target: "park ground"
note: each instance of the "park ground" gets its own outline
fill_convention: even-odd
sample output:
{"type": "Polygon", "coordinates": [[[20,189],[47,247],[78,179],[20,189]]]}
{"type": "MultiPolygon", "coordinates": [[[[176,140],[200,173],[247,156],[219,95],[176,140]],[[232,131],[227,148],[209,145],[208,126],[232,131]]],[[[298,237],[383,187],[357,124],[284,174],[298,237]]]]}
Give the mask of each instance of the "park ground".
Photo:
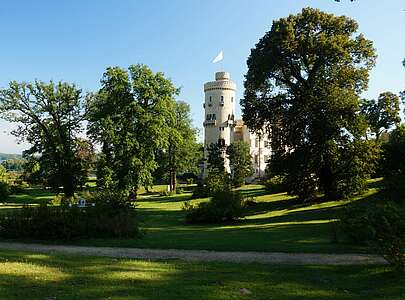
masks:
{"type": "MultiPolygon", "coordinates": [[[[10,251],[0,250],[0,299],[238,299],[405,299],[405,274],[396,273],[384,265],[367,266],[285,265],[242,264],[211,262],[188,262],[177,260],[140,260],[10,251]]],[[[243,220],[231,224],[193,226],[184,224],[183,202],[191,199],[191,193],[186,191],[191,187],[184,186],[185,193],[167,197],[157,195],[165,187],[156,185],[151,193],[144,193],[138,199],[137,212],[144,235],[140,239],[105,239],[81,240],[64,243],[82,246],[99,246],[167,249],[199,249],[223,251],[246,251],[310,253],[369,253],[373,250],[365,245],[353,245],[338,233],[336,224],[345,205],[363,205],[380,199],[379,190],[380,180],[370,182],[369,190],[364,194],[347,200],[303,204],[284,194],[268,194],[260,184],[242,187],[241,192],[254,198],[248,214],[243,220]]],[[[53,198],[53,193],[36,188],[30,188],[20,194],[11,196],[0,205],[0,214],[18,208],[24,204],[35,205],[53,198]]],[[[208,199],[194,199],[194,203],[208,199]]],[[[60,240],[52,244],[62,244],[60,240]]]]}
{"type": "Polygon", "coordinates": [[[405,277],[393,272],[385,266],[286,266],[251,264],[205,263],[174,261],[146,261],[92,257],[50,255],[19,252],[0,252],[0,299],[332,299],[369,299],[388,299],[397,300],[405,298],[405,277]]]}

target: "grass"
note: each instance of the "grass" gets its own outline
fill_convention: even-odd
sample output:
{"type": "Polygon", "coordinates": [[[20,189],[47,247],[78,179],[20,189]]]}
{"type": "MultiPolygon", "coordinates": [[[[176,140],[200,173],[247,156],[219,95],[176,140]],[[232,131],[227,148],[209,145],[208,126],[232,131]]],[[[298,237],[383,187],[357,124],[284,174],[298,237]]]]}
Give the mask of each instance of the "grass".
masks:
{"type": "Polygon", "coordinates": [[[93,257],[49,255],[18,252],[0,252],[0,299],[166,299],[295,299],[332,299],[336,300],[353,299],[376,299],[397,300],[405,298],[405,276],[392,272],[387,267],[374,266],[279,266],[252,264],[243,265],[222,263],[195,263],[175,261],[147,261],[93,257]],[[241,294],[242,287],[249,290],[252,294],[241,294]]]}
{"type": "MultiPolygon", "coordinates": [[[[263,187],[258,185],[250,185],[242,188],[240,191],[255,198],[257,204],[251,207],[245,219],[230,224],[197,226],[186,225],[184,221],[184,214],[182,210],[183,203],[191,197],[190,193],[166,197],[160,197],[155,194],[145,194],[139,197],[137,209],[142,228],[145,233],[144,237],[140,239],[95,239],[72,241],[71,244],[82,245],[126,247],[154,248],[196,249],[219,250],[253,251],[304,252],[338,253],[351,252],[370,252],[366,247],[349,244],[342,241],[337,241],[334,232],[335,223],[342,208],[352,202],[365,203],[378,200],[378,182],[371,182],[370,188],[366,194],[344,201],[332,201],[321,203],[299,203],[296,199],[285,194],[267,194],[263,187]]],[[[49,193],[33,189],[24,194],[10,197],[3,208],[10,208],[9,204],[18,205],[25,203],[38,203],[53,196],[49,193]]],[[[164,186],[153,187],[154,192],[162,190],[164,186]]],[[[205,201],[208,199],[197,199],[192,202],[205,201]]]]}

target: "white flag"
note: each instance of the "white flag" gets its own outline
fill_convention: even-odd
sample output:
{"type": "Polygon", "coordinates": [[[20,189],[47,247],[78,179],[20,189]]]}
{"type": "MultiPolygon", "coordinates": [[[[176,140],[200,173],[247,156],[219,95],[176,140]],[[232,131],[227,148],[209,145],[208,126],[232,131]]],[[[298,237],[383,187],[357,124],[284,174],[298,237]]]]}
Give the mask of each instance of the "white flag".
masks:
{"type": "Polygon", "coordinates": [[[222,60],[223,60],[223,51],[221,50],[220,52],[215,58],[212,62],[212,63],[216,63],[222,60]]]}

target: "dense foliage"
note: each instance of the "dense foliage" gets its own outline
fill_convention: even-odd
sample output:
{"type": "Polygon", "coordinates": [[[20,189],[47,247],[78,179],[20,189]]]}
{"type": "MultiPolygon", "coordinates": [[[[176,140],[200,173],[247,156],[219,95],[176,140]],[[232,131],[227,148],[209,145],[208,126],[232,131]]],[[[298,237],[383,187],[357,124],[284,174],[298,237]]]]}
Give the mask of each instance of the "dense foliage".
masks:
{"type": "Polygon", "coordinates": [[[173,192],[176,190],[176,178],[178,173],[183,173],[187,172],[191,174],[199,174],[198,163],[201,158],[202,151],[200,151],[200,146],[197,142],[196,134],[197,132],[195,128],[193,128],[192,121],[190,114],[190,107],[187,103],[179,101],[180,102],[176,102],[175,113],[175,117],[172,124],[169,124],[170,128],[167,147],[165,148],[155,150],[158,167],[154,174],[156,179],[167,178],[169,179],[169,183],[170,191],[173,192]]]}
{"type": "Polygon", "coordinates": [[[368,242],[375,246],[380,253],[394,266],[401,270],[405,270],[405,206],[389,202],[387,203],[380,203],[375,205],[371,205],[367,207],[361,206],[356,206],[347,208],[341,218],[341,227],[344,233],[350,237],[353,242],[368,242]]]}
{"type": "Polygon", "coordinates": [[[373,99],[371,100],[363,100],[361,104],[361,112],[365,117],[368,123],[371,132],[373,133],[376,140],[379,140],[382,133],[388,131],[393,125],[397,125],[401,122],[400,113],[400,97],[390,92],[385,92],[380,94],[377,101],[373,99]]]}
{"type": "Polygon", "coordinates": [[[231,169],[232,177],[232,182],[235,187],[239,187],[243,185],[246,179],[254,174],[254,170],[252,164],[252,158],[250,154],[250,146],[246,142],[242,141],[235,141],[228,146],[226,150],[228,157],[231,169]]]}
{"type": "Polygon", "coordinates": [[[231,188],[231,182],[230,177],[225,168],[225,156],[226,148],[218,144],[212,144],[208,146],[208,156],[207,160],[208,170],[208,174],[204,181],[206,194],[211,195],[223,191],[229,191],[231,188]]]}
{"type": "Polygon", "coordinates": [[[233,192],[229,190],[222,190],[214,193],[210,201],[206,202],[202,202],[197,205],[193,205],[188,202],[185,203],[183,208],[186,214],[186,223],[217,223],[233,221],[244,216],[245,212],[245,200],[242,194],[237,192],[233,192]]]}
{"type": "Polygon", "coordinates": [[[367,88],[369,71],[374,66],[376,57],[372,43],[361,34],[357,34],[358,24],[353,20],[344,16],[340,17],[310,8],[304,8],[302,12],[273,22],[272,27],[252,50],[247,62],[248,68],[245,84],[245,96],[241,102],[244,120],[248,127],[255,130],[260,130],[265,126],[271,139],[271,146],[274,152],[270,162],[273,174],[285,176],[289,192],[298,196],[302,199],[309,199],[320,193],[325,194],[327,199],[334,199],[357,192],[362,189],[377,157],[374,152],[374,143],[364,140],[367,127],[360,113],[360,94],[367,88]]]}
{"type": "Polygon", "coordinates": [[[84,118],[82,107],[84,97],[81,91],[74,85],[60,82],[56,84],[52,82],[46,83],[39,81],[32,83],[20,83],[11,81],[8,88],[0,90],[0,115],[7,120],[19,124],[18,128],[12,133],[20,139],[25,140],[33,146],[25,152],[25,156],[34,156],[39,163],[39,171],[46,180],[47,184],[57,189],[62,185],[65,195],[72,196],[85,175],[81,160],[77,157],[78,137],[84,118]]]}
{"type": "Polygon", "coordinates": [[[384,178],[385,177],[386,190],[390,197],[394,200],[398,202],[405,202],[405,125],[403,124],[399,126],[390,133],[389,141],[383,145],[383,150],[383,161],[382,159],[384,178]]]}
{"type": "Polygon", "coordinates": [[[264,182],[265,188],[268,192],[273,193],[280,193],[288,191],[285,183],[285,179],[284,176],[276,175],[265,180],[264,182]]]}
{"type": "Polygon", "coordinates": [[[178,91],[162,73],[154,73],[145,65],[133,65],[127,70],[116,67],[108,68],[101,81],[102,87],[98,93],[88,101],[87,108],[89,124],[88,133],[92,140],[101,145],[101,153],[98,160],[97,171],[97,183],[98,187],[107,189],[112,188],[125,191],[131,191],[132,197],[136,197],[137,191],[140,186],[150,186],[153,181],[152,174],[158,166],[155,157],[156,149],[167,149],[170,131],[170,124],[174,124],[175,114],[175,104],[174,97],[178,91]]]}
{"type": "Polygon", "coordinates": [[[8,213],[0,215],[0,237],[5,238],[14,238],[37,239],[52,240],[56,239],[67,240],[82,238],[115,238],[133,237],[137,236],[139,232],[137,221],[133,208],[126,201],[126,196],[120,193],[110,191],[95,195],[94,200],[95,205],[84,208],[80,208],[76,206],[50,206],[45,204],[38,207],[32,207],[26,206],[18,210],[13,210],[8,213]]]}

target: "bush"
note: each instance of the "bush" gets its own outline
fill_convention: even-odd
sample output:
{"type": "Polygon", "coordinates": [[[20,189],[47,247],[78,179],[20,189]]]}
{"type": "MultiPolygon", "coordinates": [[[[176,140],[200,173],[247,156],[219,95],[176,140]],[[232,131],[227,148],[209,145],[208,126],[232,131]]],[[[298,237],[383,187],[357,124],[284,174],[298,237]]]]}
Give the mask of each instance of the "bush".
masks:
{"type": "Polygon", "coordinates": [[[24,181],[19,180],[17,181],[16,181],[11,185],[10,190],[11,194],[19,194],[25,192],[23,191],[29,187],[28,183],[24,181]]]}
{"type": "Polygon", "coordinates": [[[341,228],[348,237],[355,242],[365,242],[373,244],[390,264],[399,269],[405,269],[405,207],[391,202],[374,205],[366,208],[362,207],[357,207],[347,208],[341,219],[341,228]]]}
{"type": "Polygon", "coordinates": [[[183,188],[177,188],[175,192],[177,194],[184,194],[185,192],[183,188]]]}
{"type": "Polygon", "coordinates": [[[176,194],[177,193],[173,191],[169,191],[165,190],[160,192],[159,191],[159,196],[166,197],[172,196],[176,194]]]}
{"type": "Polygon", "coordinates": [[[388,197],[393,200],[397,202],[401,202],[405,203],[405,174],[402,174],[398,172],[399,173],[386,175],[384,179],[385,191],[388,197]]]}
{"type": "Polygon", "coordinates": [[[127,201],[127,197],[124,194],[115,192],[103,192],[94,195],[95,206],[80,208],[76,206],[62,206],[54,207],[44,204],[38,207],[32,207],[26,206],[19,210],[14,210],[8,214],[4,214],[0,216],[0,237],[7,238],[15,238],[42,239],[47,240],[56,239],[67,240],[83,238],[124,238],[137,236],[139,231],[134,210],[127,201]]]}
{"type": "Polygon", "coordinates": [[[184,203],[183,209],[186,213],[186,223],[215,223],[228,222],[244,216],[245,208],[245,203],[243,195],[239,193],[230,191],[220,191],[215,193],[211,200],[208,202],[203,202],[193,206],[189,201],[184,203]]]}
{"type": "Polygon", "coordinates": [[[285,179],[284,176],[278,175],[276,176],[274,176],[268,179],[264,182],[265,188],[268,191],[272,193],[280,193],[285,192],[287,191],[285,183],[285,179]]]}
{"type": "Polygon", "coordinates": [[[200,198],[204,198],[208,196],[207,192],[202,181],[199,181],[193,191],[192,198],[195,199],[200,198]]]}
{"type": "Polygon", "coordinates": [[[205,180],[205,187],[206,193],[210,196],[212,196],[217,193],[223,191],[230,191],[231,189],[231,181],[229,177],[229,174],[225,172],[210,172],[205,180]]]}
{"type": "Polygon", "coordinates": [[[0,181],[0,200],[5,200],[5,198],[9,196],[11,191],[10,188],[9,184],[3,181],[0,181]]]}

